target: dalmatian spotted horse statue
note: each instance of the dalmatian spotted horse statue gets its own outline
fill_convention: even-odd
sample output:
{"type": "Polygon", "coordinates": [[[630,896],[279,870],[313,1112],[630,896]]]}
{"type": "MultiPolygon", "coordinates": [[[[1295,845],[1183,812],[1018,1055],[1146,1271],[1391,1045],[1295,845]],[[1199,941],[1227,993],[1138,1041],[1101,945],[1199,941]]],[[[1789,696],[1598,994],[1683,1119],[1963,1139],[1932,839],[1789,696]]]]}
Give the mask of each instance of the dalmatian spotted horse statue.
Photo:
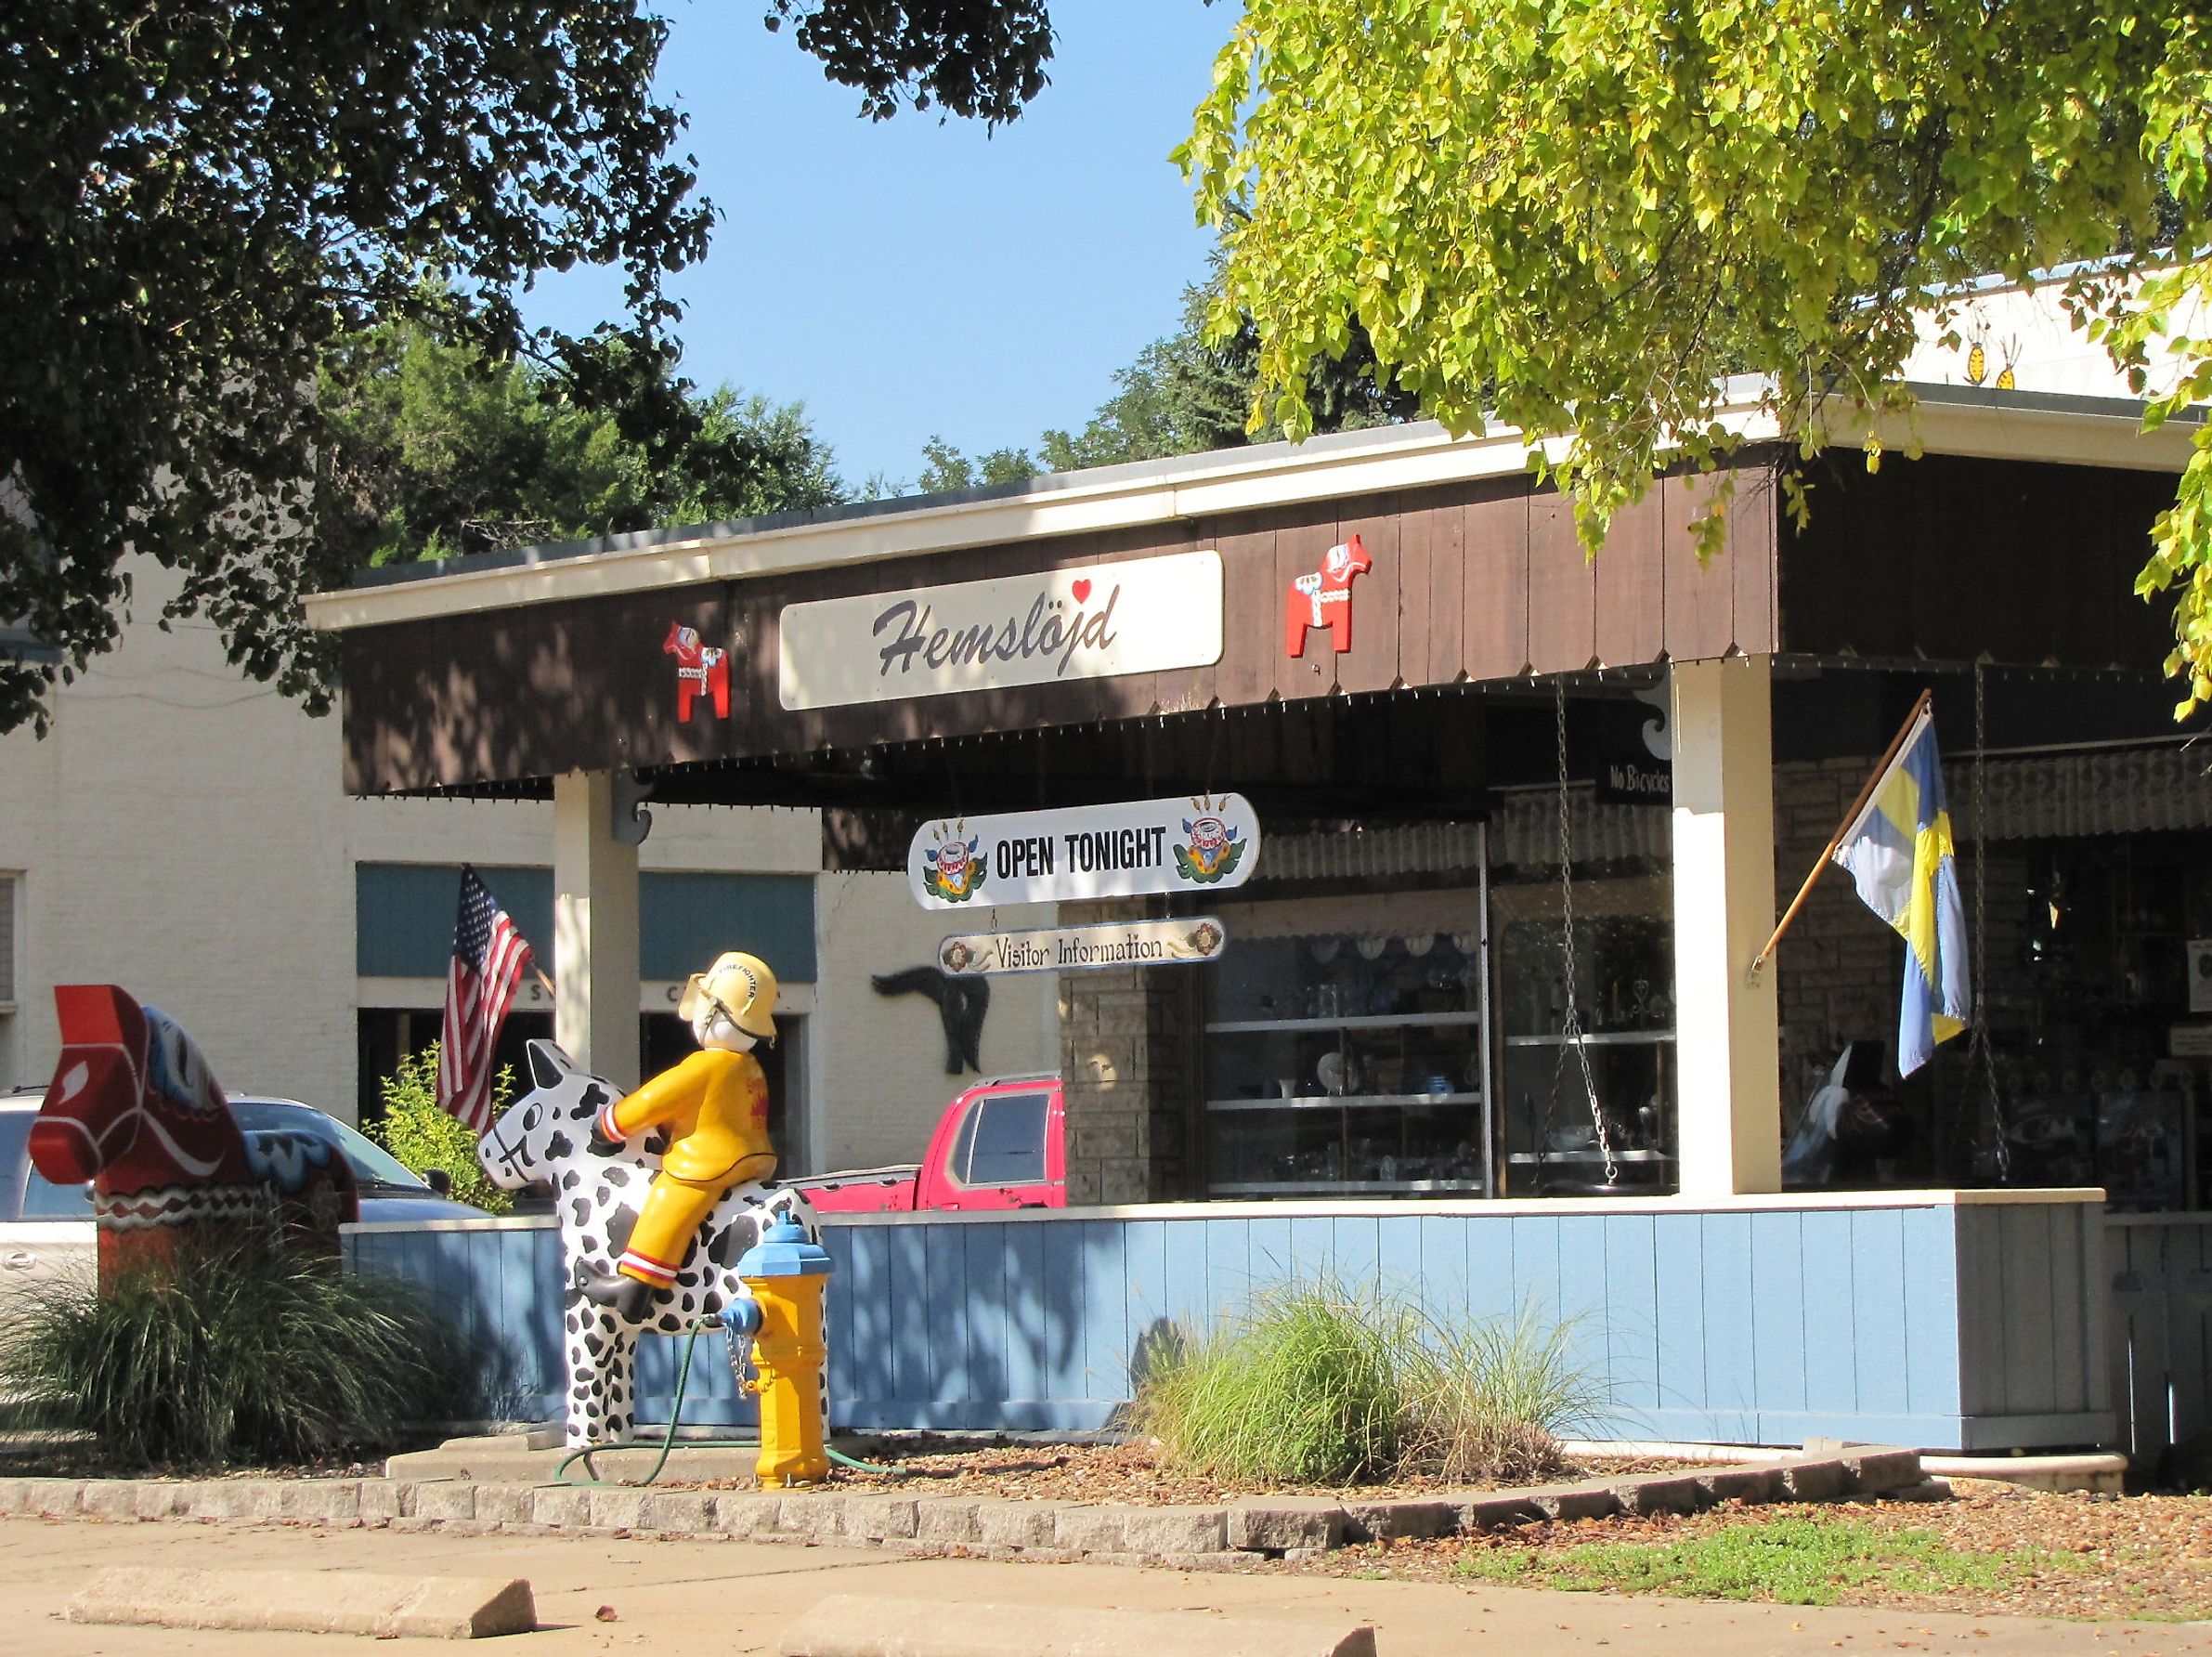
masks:
{"type": "Polygon", "coordinates": [[[504,1189],[550,1186],[557,1201],[564,1264],[564,1346],[566,1373],[566,1443],[572,1448],[629,1443],[634,1438],[636,1339],[641,1333],[680,1335],[746,1295],[733,1267],[772,1222],[796,1220],[812,1239],[818,1233],[812,1208],[798,1192],[752,1181],[732,1187],[716,1202],[677,1268],[673,1281],[633,1319],[586,1292],[616,1272],[659,1164],[657,1136],[640,1138],[604,1155],[592,1149],[593,1123],[622,1089],[579,1069],[553,1042],[535,1039],[527,1045],[532,1089],[508,1107],[479,1141],[478,1158],[488,1178],[504,1189]]]}

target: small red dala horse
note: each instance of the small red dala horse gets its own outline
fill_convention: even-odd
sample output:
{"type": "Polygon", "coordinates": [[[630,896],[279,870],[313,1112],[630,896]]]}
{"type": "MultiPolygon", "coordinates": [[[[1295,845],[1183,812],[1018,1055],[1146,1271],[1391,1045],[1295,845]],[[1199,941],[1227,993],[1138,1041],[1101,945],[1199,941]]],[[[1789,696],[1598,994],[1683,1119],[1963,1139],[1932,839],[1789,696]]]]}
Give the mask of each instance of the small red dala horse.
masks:
{"type": "Polygon", "coordinates": [[[58,985],[55,994],[63,1044],[56,1074],[29,1134],[30,1157],[39,1172],[55,1184],[92,1182],[101,1280],[130,1260],[167,1255],[182,1237],[207,1240],[280,1220],[297,1242],[334,1254],[338,1224],[358,1217],[358,1192],[351,1168],[332,1144],[312,1135],[281,1131],[241,1132],[202,1052],[181,1026],[153,1007],[142,1007],[121,987],[104,985],[58,985]]]}

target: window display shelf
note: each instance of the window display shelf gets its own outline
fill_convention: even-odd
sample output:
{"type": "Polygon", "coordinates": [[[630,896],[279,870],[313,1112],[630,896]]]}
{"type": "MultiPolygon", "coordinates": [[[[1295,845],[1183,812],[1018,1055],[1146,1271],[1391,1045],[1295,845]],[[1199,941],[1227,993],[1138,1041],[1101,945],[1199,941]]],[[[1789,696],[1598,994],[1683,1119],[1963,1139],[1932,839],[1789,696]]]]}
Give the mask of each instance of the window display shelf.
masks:
{"type": "Polygon", "coordinates": [[[1334,1108],[1409,1108],[1479,1104],[1482,1095],[1477,1090],[1438,1093],[1364,1094],[1338,1096],[1322,1094],[1282,1097],[1215,1099],[1206,1101],[1206,1109],[1217,1112],[1282,1111],[1313,1112],[1334,1108]]]}
{"type": "Polygon", "coordinates": [[[1482,1015],[1476,1011],[1443,1012],[1345,1015],[1259,1020],[1239,1020],[1210,1023],[1204,1026],[1208,1034],[1247,1034],[1333,1030],[1379,1030],[1410,1027],[1416,1028],[1472,1027],[1480,1024],[1482,1015]]]}
{"type": "MultiPolygon", "coordinates": [[[[1672,1028],[1660,1029],[1586,1033],[1579,1038],[1579,1044],[1586,1046],[1629,1046],[1671,1043],[1675,1040],[1675,1033],[1672,1028]]],[[[1503,1037],[1503,1044],[1510,1048],[1541,1048],[1576,1045],[1578,1039],[1556,1034],[1512,1036],[1503,1037]]]]}
{"type": "Polygon", "coordinates": [[[1330,1181],[1326,1180],[1213,1183],[1208,1188],[1209,1194],[1216,1197],[1252,1197],[1264,1198],[1315,1195],[1362,1195],[1399,1196],[1426,1193],[1448,1194],[1478,1194],[1484,1189],[1481,1180],[1330,1181]]]}

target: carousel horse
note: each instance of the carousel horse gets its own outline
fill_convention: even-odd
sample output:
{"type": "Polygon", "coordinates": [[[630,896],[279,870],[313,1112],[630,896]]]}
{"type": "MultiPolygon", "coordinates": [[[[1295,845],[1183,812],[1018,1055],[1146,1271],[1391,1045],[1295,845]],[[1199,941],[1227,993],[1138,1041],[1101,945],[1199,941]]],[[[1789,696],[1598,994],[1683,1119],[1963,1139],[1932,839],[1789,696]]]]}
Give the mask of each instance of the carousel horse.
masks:
{"type": "Polygon", "coordinates": [[[584,1285],[615,1271],[658,1167],[657,1132],[602,1157],[590,1150],[593,1121],[623,1090],[578,1068],[554,1043],[534,1039],[527,1045],[533,1089],[509,1106],[482,1137],[477,1156],[488,1179],[505,1190],[551,1187],[556,1200],[564,1259],[564,1339],[566,1372],[566,1442],[571,1448],[628,1443],[635,1434],[635,1342],[640,1332],[679,1335],[748,1296],[733,1267],[772,1222],[794,1220],[813,1239],[817,1231],[812,1208],[796,1191],[756,1183],[740,1184],[722,1195],[683,1256],[671,1286],[655,1296],[641,1321],[631,1322],[585,1295],[584,1285]]]}
{"type": "Polygon", "coordinates": [[[350,1166],[329,1142],[306,1132],[241,1132],[201,1050],[179,1024],[114,985],[58,985],[55,991],[62,1045],[56,1074],[29,1133],[29,1153],[40,1174],[56,1184],[92,1183],[101,1280],[139,1258],[166,1257],[180,1240],[214,1240],[278,1220],[296,1240],[335,1254],[339,1223],[358,1217],[358,1190],[350,1166]]]}

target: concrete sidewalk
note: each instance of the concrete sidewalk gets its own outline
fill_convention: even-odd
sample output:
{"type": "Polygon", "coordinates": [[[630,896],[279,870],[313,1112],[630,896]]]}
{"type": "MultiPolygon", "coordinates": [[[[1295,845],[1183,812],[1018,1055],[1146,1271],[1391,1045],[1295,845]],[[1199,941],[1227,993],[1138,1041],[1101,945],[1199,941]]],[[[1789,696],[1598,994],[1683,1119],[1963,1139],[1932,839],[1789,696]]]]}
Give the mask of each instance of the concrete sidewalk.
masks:
{"type": "MultiPolygon", "coordinates": [[[[2037,1620],[1727,1604],[1321,1577],[1269,1567],[1243,1574],[903,1557],[873,1549],[729,1542],[492,1535],[463,1537],[436,1532],[0,1519],[0,1648],[24,1657],[346,1650],[346,1637],[194,1632],[72,1624],[60,1620],[65,1604],[103,1566],[119,1564],[309,1572],[353,1571],[528,1578],[544,1630],[494,1649],[547,1655],[650,1649],[664,1653],[772,1653],[784,1628],[829,1593],[912,1596],[946,1601],[1092,1608],[1107,1620],[1120,1608],[1245,1618],[1329,1616],[1373,1623],[1381,1657],[1464,1657],[1475,1640],[1506,1652],[1585,1650],[1606,1646],[1653,1657],[1762,1657],[1767,1653],[1896,1650],[2146,1657],[2212,1652],[2212,1624],[2077,1624],[2037,1620]]],[[[445,1642],[379,1641],[378,1650],[461,1650],[445,1642]]]]}

